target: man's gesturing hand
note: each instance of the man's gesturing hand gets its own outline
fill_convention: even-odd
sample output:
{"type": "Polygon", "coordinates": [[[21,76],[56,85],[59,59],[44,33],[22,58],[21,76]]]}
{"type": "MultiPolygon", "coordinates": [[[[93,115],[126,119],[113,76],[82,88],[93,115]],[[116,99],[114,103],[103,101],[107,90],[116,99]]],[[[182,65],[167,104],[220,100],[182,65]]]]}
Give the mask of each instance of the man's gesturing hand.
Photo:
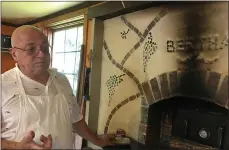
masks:
{"type": "Polygon", "coordinates": [[[22,149],[51,149],[52,147],[52,139],[51,135],[48,135],[48,137],[46,137],[43,135],[40,136],[40,140],[44,143],[41,145],[40,145],[34,142],[36,141],[33,140],[35,136],[35,133],[33,131],[29,131],[31,132],[28,132],[26,136],[24,136],[24,137],[19,143],[19,148],[22,149]]]}
{"type": "Polygon", "coordinates": [[[50,133],[48,136],[49,137],[46,137],[43,135],[40,136],[40,142],[41,140],[44,144],[43,147],[44,145],[44,149],[51,149],[52,147],[52,138],[50,133]]]}

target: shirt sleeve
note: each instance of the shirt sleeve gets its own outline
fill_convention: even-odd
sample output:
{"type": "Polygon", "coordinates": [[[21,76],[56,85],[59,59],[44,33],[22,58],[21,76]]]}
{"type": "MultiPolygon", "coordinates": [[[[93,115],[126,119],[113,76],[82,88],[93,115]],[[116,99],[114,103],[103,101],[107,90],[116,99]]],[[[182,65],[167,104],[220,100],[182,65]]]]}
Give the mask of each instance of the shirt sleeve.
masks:
{"type": "Polygon", "coordinates": [[[83,119],[83,115],[81,113],[79,105],[78,106],[76,98],[73,94],[72,107],[72,112],[71,116],[72,114],[72,119],[73,123],[75,123],[83,119]]]}
{"type": "Polygon", "coordinates": [[[77,102],[77,99],[73,93],[73,91],[71,87],[70,83],[67,78],[64,74],[58,72],[56,75],[60,86],[69,104],[69,108],[72,121],[72,123],[78,122],[79,121],[83,119],[83,114],[82,116],[80,108],[77,102]]]}

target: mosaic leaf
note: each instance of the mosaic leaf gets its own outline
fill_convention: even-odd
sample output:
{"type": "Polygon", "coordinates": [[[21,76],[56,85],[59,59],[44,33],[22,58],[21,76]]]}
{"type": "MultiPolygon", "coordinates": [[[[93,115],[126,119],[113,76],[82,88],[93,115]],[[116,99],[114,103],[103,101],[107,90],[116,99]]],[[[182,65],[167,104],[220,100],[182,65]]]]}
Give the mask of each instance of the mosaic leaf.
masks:
{"type": "Polygon", "coordinates": [[[126,74],[121,74],[123,75],[115,76],[117,75],[109,76],[111,77],[107,80],[106,84],[109,92],[109,100],[108,107],[110,105],[110,101],[111,101],[113,94],[114,96],[115,89],[123,80],[123,76],[126,74]]]}
{"type": "Polygon", "coordinates": [[[128,34],[130,29],[128,29],[125,33],[124,29],[123,32],[120,32],[121,34],[122,39],[126,39],[126,35],[128,34]]]}
{"type": "Polygon", "coordinates": [[[153,37],[151,32],[149,32],[149,35],[147,41],[145,42],[143,54],[143,68],[145,73],[147,66],[149,60],[154,53],[157,49],[157,46],[155,42],[153,42],[153,37]]]}

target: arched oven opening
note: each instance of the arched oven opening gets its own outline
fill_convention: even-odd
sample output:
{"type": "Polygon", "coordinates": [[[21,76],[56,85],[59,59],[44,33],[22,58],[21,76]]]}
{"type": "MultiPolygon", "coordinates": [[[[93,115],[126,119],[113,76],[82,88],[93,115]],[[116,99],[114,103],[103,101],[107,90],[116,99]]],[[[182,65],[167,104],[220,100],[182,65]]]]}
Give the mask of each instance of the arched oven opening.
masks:
{"type": "Polygon", "coordinates": [[[225,138],[228,134],[229,126],[227,122],[228,114],[228,110],[211,102],[197,98],[184,97],[180,96],[176,96],[168,99],[165,99],[151,105],[150,106],[148,112],[148,125],[146,133],[146,137],[145,146],[149,149],[162,149],[167,148],[184,149],[226,149],[226,138],[225,138]]]}

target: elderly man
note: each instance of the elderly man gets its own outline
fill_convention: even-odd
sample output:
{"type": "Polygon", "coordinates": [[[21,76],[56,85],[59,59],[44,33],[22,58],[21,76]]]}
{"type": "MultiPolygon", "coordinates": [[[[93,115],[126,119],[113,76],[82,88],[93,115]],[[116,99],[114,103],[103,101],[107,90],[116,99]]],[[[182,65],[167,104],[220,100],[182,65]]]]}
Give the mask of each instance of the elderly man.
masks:
{"type": "Polygon", "coordinates": [[[65,149],[73,149],[73,130],[79,135],[96,145],[103,147],[110,144],[108,138],[100,138],[93,134],[88,128],[80,113],[80,110],[77,104],[70,85],[66,77],[54,69],[49,69],[50,61],[50,57],[49,46],[47,38],[38,28],[26,25],[18,28],[13,32],[12,39],[12,47],[10,50],[11,55],[16,62],[16,67],[2,74],[2,108],[1,121],[2,125],[1,132],[1,143],[3,149],[65,149]]]}

